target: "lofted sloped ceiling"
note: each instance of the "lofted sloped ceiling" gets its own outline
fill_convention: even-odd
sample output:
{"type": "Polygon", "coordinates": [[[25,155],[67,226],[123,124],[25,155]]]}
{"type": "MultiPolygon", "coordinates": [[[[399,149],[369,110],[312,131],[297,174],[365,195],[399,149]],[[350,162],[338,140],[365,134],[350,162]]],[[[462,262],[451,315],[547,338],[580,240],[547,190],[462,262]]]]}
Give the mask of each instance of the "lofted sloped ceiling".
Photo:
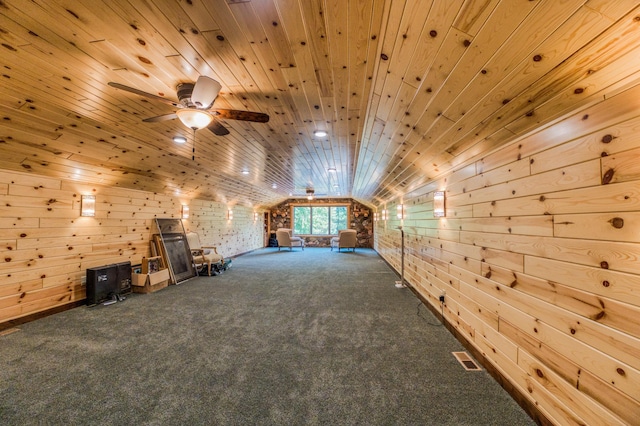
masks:
{"type": "Polygon", "coordinates": [[[23,171],[84,182],[258,206],[268,206],[313,187],[318,195],[353,197],[376,206],[483,155],[529,130],[638,82],[640,75],[640,7],[637,1],[615,0],[145,0],[1,0],[0,5],[0,95],[0,169],[23,171]],[[221,119],[230,134],[220,137],[205,129],[194,133],[177,120],[147,123],[142,119],[174,112],[175,107],[107,85],[113,81],[177,102],[176,85],[193,81],[205,74],[223,85],[213,107],[261,112],[270,115],[268,124],[221,119]],[[178,134],[189,139],[184,145],[171,141],[178,134]],[[314,130],[326,130],[328,136],[314,137],[314,130]]]}

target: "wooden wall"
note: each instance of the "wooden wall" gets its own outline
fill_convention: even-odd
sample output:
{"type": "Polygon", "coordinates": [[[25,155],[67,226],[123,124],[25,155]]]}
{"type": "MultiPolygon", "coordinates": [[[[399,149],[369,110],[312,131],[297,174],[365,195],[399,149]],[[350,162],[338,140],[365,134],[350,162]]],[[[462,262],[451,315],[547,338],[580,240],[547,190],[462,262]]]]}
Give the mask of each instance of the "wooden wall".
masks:
{"type": "Polygon", "coordinates": [[[534,132],[522,136],[518,140],[380,208],[388,209],[390,220],[376,222],[375,247],[392,266],[400,272],[400,224],[405,230],[405,278],[439,312],[441,308],[438,298],[446,290],[444,314],[447,321],[527,398],[555,423],[563,425],[582,424],[595,425],[638,424],[640,417],[640,89],[631,88],[534,132]],[[433,218],[433,190],[446,190],[447,218],[433,218]],[[406,216],[402,222],[394,218],[398,202],[405,204],[406,216]]]}
{"type": "Polygon", "coordinates": [[[180,217],[182,204],[190,205],[190,218],[184,221],[185,229],[199,232],[202,245],[217,245],[219,253],[229,257],[263,247],[263,229],[262,212],[258,221],[254,222],[253,208],[233,206],[234,217],[232,221],[227,220],[228,205],[209,201],[193,200],[141,191],[96,186],[24,173],[0,171],[0,251],[2,256],[0,266],[0,323],[85,299],[85,287],[81,284],[87,268],[118,262],[129,261],[140,264],[142,257],[150,255],[150,237],[155,232],[154,217],[180,217]],[[80,217],[80,194],[94,194],[96,198],[96,217],[80,217]]]}

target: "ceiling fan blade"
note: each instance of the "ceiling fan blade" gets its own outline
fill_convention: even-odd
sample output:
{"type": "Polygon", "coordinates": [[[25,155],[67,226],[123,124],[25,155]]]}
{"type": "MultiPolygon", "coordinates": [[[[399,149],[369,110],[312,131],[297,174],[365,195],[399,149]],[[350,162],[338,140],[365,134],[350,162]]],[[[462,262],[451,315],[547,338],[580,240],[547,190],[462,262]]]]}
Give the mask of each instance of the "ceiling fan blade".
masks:
{"type": "Polygon", "coordinates": [[[225,127],[218,121],[214,119],[210,125],[207,128],[216,135],[219,136],[224,136],[230,134],[229,130],[225,127]]]}
{"type": "Polygon", "coordinates": [[[142,91],[138,89],[123,85],[119,83],[113,82],[109,82],[108,85],[115,88],[123,90],[145,97],[174,106],[175,107],[180,107],[177,102],[172,101],[172,100],[142,91]]]}
{"type": "Polygon", "coordinates": [[[171,114],[167,114],[143,119],[143,122],[158,122],[172,120],[178,117],[176,113],[169,113],[171,114]]]}
{"type": "Polygon", "coordinates": [[[218,109],[214,109],[209,111],[218,118],[227,119],[256,122],[265,123],[269,121],[269,115],[263,113],[247,111],[237,110],[218,109]]]}
{"type": "Polygon", "coordinates": [[[211,106],[218,95],[221,88],[221,84],[215,80],[205,76],[199,76],[196,82],[191,95],[191,101],[199,108],[207,109],[211,106]]]}

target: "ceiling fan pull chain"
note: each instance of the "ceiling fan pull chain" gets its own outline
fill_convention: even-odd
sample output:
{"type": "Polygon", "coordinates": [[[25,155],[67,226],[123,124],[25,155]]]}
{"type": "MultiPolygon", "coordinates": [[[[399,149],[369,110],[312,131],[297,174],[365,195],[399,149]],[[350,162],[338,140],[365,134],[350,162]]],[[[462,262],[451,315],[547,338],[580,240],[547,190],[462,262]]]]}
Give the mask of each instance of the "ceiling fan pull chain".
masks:
{"type": "Polygon", "coordinates": [[[195,146],[196,130],[197,129],[193,128],[193,134],[192,151],[192,161],[195,161],[195,146]]]}

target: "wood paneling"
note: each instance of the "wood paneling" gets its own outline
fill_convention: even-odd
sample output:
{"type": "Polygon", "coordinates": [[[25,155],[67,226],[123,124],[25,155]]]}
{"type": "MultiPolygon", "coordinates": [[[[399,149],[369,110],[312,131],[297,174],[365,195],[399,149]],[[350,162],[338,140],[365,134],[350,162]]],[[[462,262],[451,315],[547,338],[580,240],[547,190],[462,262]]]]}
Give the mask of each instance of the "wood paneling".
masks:
{"type": "Polygon", "coordinates": [[[452,175],[443,175],[437,183],[414,190],[381,207],[395,213],[396,202],[408,206],[405,220],[377,221],[375,247],[392,266],[400,271],[400,237],[397,227],[402,224],[405,234],[405,278],[439,312],[441,308],[447,321],[545,415],[557,424],[635,424],[640,416],[640,304],[637,290],[640,283],[640,231],[638,227],[640,175],[637,170],[640,147],[637,131],[640,121],[640,110],[630,96],[638,94],[636,86],[564,119],[519,137],[516,141],[452,175]],[[447,218],[433,218],[432,192],[436,189],[447,189],[447,218]],[[438,296],[446,290],[445,305],[440,307],[438,296]],[[452,215],[470,209],[471,214],[452,215]]]}
{"type": "Polygon", "coordinates": [[[142,258],[150,255],[150,239],[155,230],[154,217],[179,217],[182,203],[189,204],[191,216],[184,221],[185,227],[199,233],[201,242],[218,247],[218,252],[227,257],[250,251],[263,246],[262,221],[254,221],[252,208],[228,205],[217,202],[110,187],[96,186],[35,176],[21,172],[12,173],[0,172],[0,181],[7,189],[0,211],[0,226],[3,261],[0,265],[0,323],[83,300],[86,293],[82,281],[87,268],[125,261],[135,264],[140,263],[142,258]],[[80,194],[91,193],[97,197],[96,217],[80,217],[80,194]],[[228,208],[234,208],[234,220],[229,222],[226,217],[228,208]]]}
{"type": "MultiPolygon", "coordinates": [[[[636,48],[640,40],[636,18],[639,11],[636,1],[603,2],[484,0],[350,0],[272,0],[177,2],[171,0],[131,1],[24,2],[8,0],[0,12],[3,71],[0,101],[0,169],[26,171],[55,178],[168,194],[178,190],[192,198],[270,207],[313,186],[317,193],[354,198],[373,205],[390,200],[460,166],[479,159],[524,132],[620,92],[640,78],[636,48]],[[232,133],[222,138],[204,130],[194,134],[176,120],[143,124],[142,119],[172,112],[175,108],[106,85],[111,80],[176,101],[176,84],[195,81],[199,75],[208,75],[223,84],[215,107],[258,111],[270,114],[269,124],[222,120],[232,133]],[[174,135],[187,136],[188,143],[180,146],[170,141],[174,135]],[[313,137],[316,128],[329,131],[327,138],[313,137]],[[339,170],[333,179],[327,170],[330,166],[339,170]],[[242,169],[250,170],[251,179],[239,175],[242,169]]],[[[533,171],[546,168],[552,180],[554,169],[577,165],[605,151],[610,155],[600,166],[614,170],[612,184],[637,175],[632,153],[609,152],[595,138],[557,155],[551,152],[535,151],[539,158],[528,158],[533,171]]],[[[484,185],[513,173],[510,182],[527,169],[518,167],[465,182],[480,197],[484,185]]],[[[620,132],[615,123],[609,131],[616,138],[620,132]]]]}

